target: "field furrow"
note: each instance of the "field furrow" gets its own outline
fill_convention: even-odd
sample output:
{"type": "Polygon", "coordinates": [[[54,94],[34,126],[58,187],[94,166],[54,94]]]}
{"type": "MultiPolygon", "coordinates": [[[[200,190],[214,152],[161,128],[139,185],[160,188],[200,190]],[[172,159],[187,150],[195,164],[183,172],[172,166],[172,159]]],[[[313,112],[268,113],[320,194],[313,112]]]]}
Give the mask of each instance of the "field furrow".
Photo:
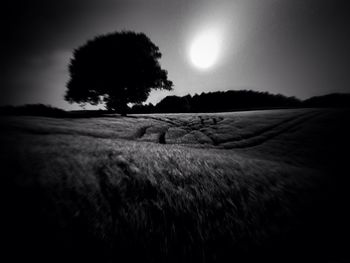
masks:
{"type": "Polygon", "coordinates": [[[35,252],[43,249],[53,255],[74,255],[75,262],[119,262],[122,257],[130,262],[227,262],[292,262],[343,262],[337,259],[347,259],[347,243],[343,242],[350,234],[348,207],[350,181],[347,172],[347,153],[350,147],[349,110],[319,109],[287,109],[222,113],[164,114],[79,118],[54,118],[22,116],[0,117],[0,157],[3,182],[0,187],[2,199],[7,240],[35,252]]]}

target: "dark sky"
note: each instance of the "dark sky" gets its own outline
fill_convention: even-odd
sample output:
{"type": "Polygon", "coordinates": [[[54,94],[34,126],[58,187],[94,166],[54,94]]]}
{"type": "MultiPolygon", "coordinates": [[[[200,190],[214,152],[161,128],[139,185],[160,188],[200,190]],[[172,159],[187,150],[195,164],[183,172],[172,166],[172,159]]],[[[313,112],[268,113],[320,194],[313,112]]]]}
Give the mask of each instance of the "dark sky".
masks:
{"type": "Polygon", "coordinates": [[[192,1],[178,0],[62,0],[58,1],[40,0],[12,1],[1,1],[1,38],[0,84],[1,90],[0,105],[8,104],[43,103],[67,109],[77,108],[77,105],[70,105],[63,100],[65,85],[69,78],[67,67],[73,49],[83,44],[94,36],[120,30],[132,30],[145,33],[160,49],[163,55],[160,63],[169,73],[169,77],[175,84],[174,91],[158,91],[151,94],[149,101],[155,103],[169,94],[184,95],[212,91],[243,88],[282,94],[303,98],[333,92],[350,92],[349,79],[350,16],[346,1],[324,0],[228,0],[219,1],[199,0],[192,1]],[[193,66],[189,57],[189,47],[198,34],[212,28],[221,32],[221,41],[220,54],[215,65],[206,70],[201,70],[193,66]]]}

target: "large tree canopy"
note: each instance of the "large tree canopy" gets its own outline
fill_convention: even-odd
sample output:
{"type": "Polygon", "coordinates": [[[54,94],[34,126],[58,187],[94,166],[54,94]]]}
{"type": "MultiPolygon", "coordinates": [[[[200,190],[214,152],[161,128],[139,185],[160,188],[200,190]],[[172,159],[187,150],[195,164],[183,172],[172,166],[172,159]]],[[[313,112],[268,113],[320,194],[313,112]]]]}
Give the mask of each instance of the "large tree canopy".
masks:
{"type": "Polygon", "coordinates": [[[173,83],[167,79],[167,71],[161,68],[158,60],[162,57],[158,47],[144,34],[127,31],[123,31],[96,37],[74,51],[69,67],[70,79],[67,85],[67,91],[65,97],[68,102],[87,103],[96,105],[105,101],[107,109],[116,110],[125,115],[128,103],[141,103],[147,99],[151,89],[162,89],[171,90],[173,83]]]}

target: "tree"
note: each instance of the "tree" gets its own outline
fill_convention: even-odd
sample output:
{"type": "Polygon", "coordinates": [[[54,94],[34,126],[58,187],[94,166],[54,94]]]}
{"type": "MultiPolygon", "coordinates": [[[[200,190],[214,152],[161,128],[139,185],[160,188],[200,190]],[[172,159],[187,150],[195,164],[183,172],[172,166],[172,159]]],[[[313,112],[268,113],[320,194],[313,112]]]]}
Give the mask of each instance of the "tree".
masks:
{"type": "Polygon", "coordinates": [[[167,71],[161,68],[158,60],[162,57],[158,47],[144,34],[127,31],[123,31],[95,37],[84,45],[75,50],[69,65],[70,79],[67,85],[67,90],[64,98],[71,103],[75,102],[83,104],[88,103],[95,105],[104,102],[108,110],[118,111],[125,116],[128,108],[127,103],[140,103],[146,100],[149,94],[152,89],[162,89],[171,90],[173,85],[171,81],[167,79],[167,71]]]}

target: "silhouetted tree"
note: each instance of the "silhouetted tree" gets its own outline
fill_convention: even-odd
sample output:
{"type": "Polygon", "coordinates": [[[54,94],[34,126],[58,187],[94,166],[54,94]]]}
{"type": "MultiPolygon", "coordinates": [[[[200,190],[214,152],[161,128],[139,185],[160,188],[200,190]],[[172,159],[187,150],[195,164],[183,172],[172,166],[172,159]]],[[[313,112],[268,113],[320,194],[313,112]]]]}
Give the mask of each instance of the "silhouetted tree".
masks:
{"type": "Polygon", "coordinates": [[[140,103],[146,100],[152,88],[153,89],[162,89],[171,90],[173,83],[167,79],[167,71],[161,68],[158,60],[162,57],[158,47],[144,34],[127,31],[123,31],[96,37],[74,51],[69,67],[70,79],[67,85],[67,91],[65,97],[68,102],[87,103],[95,105],[99,103],[105,102],[107,109],[117,111],[125,115],[128,108],[126,103],[140,103]]]}

